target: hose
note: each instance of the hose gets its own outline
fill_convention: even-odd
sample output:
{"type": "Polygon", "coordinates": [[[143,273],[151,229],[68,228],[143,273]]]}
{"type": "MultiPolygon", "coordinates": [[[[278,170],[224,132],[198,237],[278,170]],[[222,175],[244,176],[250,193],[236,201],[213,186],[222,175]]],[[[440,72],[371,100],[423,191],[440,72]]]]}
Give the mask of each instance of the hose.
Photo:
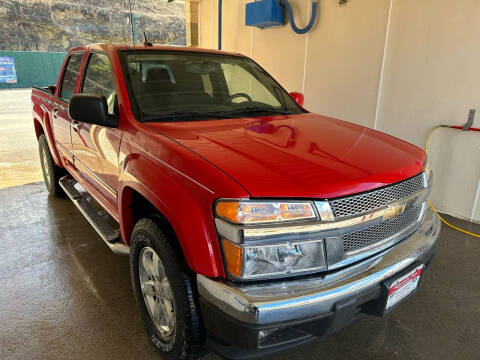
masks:
{"type": "Polygon", "coordinates": [[[293,11],[291,6],[288,0],[281,0],[280,3],[282,5],[286,8],[288,15],[290,24],[294,32],[298,34],[302,34],[306,33],[312,28],[315,23],[317,15],[317,3],[315,0],[312,4],[312,13],[310,21],[306,27],[304,28],[298,28],[295,23],[294,18],[293,11]]]}
{"type": "MultiPolygon", "coordinates": [[[[431,201],[429,201],[429,205],[432,210],[440,219],[444,224],[453,229],[468,235],[475,237],[480,238],[480,234],[473,233],[466,230],[453,225],[444,219],[438,212],[434,206],[431,201]]],[[[449,128],[462,129],[461,127],[457,127],[446,125],[438,125],[433,128],[429,133],[426,140],[425,145],[425,153],[428,154],[428,144],[433,132],[439,128],[449,128]]],[[[475,131],[477,131],[476,128],[475,131]]]]}

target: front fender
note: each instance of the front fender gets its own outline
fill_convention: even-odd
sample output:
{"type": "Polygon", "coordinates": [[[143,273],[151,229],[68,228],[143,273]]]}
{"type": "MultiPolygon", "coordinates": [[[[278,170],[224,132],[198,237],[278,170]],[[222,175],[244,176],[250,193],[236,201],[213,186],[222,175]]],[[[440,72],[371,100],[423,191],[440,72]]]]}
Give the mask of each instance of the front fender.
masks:
{"type": "Polygon", "coordinates": [[[224,277],[223,265],[212,213],[212,205],[215,199],[214,193],[187,179],[177,172],[153,159],[137,154],[130,154],[123,160],[119,181],[119,199],[120,221],[122,236],[125,242],[129,245],[131,233],[133,229],[133,215],[130,207],[132,191],[137,192],[150,202],[166,219],[172,227],[178,240],[188,265],[193,272],[212,277],[224,277]]]}

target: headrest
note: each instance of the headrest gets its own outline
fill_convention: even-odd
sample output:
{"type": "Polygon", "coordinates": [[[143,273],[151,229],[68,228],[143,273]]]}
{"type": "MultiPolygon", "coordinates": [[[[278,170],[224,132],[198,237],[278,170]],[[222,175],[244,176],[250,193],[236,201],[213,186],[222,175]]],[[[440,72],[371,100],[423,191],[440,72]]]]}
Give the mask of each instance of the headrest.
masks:
{"type": "Polygon", "coordinates": [[[168,71],[164,68],[155,67],[148,70],[146,79],[145,84],[145,92],[152,92],[156,93],[163,92],[170,92],[174,90],[174,85],[171,81],[170,76],[168,71]]]}

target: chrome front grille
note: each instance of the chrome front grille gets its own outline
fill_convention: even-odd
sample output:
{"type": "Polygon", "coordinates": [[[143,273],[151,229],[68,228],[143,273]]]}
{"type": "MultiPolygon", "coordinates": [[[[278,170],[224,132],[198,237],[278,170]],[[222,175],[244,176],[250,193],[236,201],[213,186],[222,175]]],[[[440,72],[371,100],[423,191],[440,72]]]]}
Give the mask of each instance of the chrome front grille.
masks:
{"type": "Polygon", "coordinates": [[[395,218],[390,220],[383,221],[365,229],[364,229],[347,234],[342,237],[344,250],[347,254],[351,254],[363,249],[370,248],[372,245],[377,246],[396,235],[414,228],[414,226],[418,221],[422,211],[422,203],[411,208],[407,211],[395,218]]]}
{"type": "Polygon", "coordinates": [[[362,214],[387,205],[393,201],[404,199],[417,192],[425,187],[423,173],[422,173],[402,182],[386,187],[361,194],[346,197],[329,201],[331,208],[336,219],[344,217],[362,214]]]}

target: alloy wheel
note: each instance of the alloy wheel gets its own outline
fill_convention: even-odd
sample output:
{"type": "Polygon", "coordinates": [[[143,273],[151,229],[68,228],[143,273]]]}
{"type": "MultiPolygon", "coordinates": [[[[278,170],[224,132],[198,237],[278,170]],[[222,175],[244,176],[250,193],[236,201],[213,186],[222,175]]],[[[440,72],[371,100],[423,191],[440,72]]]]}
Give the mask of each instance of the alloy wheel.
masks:
{"type": "Polygon", "coordinates": [[[173,294],[169,281],[166,275],[165,268],[161,260],[155,250],[149,247],[146,247],[141,250],[139,261],[139,278],[144,301],[147,309],[153,322],[165,341],[172,335],[175,329],[175,310],[173,294]]]}

